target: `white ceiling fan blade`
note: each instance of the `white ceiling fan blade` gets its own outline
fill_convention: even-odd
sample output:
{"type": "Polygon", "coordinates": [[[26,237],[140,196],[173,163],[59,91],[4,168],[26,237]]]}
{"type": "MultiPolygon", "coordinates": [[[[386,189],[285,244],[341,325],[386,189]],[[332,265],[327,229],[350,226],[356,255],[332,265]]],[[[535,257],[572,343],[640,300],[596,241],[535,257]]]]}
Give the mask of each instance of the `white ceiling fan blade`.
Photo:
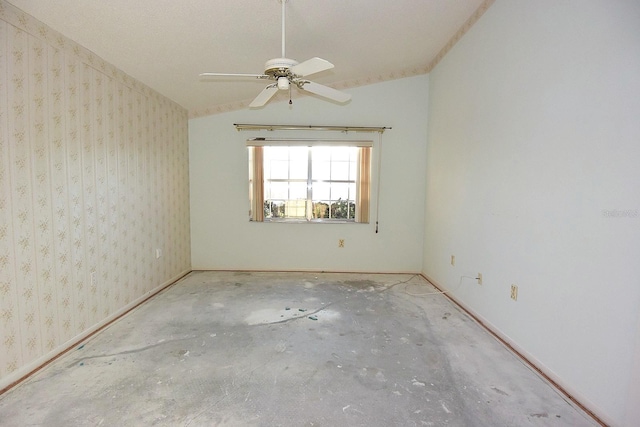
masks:
{"type": "Polygon", "coordinates": [[[255,108],[264,106],[278,91],[277,84],[272,84],[267,86],[249,105],[250,108],[255,108]]]}
{"type": "Polygon", "coordinates": [[[351,95],[323,85],[311,82],[307,82],[303,84],[302,89],[322,97],[341,103],[345,103],[351,99],[351,95]]]}
{"type": "Polygon", "coordinates": [[[333,68],[334,68],[334,65],[328,61],[317,57],[314,57],[290,68],[291,72],[296,75],[302,77],[310,75],[333,68]]]}
{"type": "Polygon", "coordinates": [[[217,78],[233,77],[234,78],[243,78],[264,79],[268,79],[269,76],[262,74],[254,74],[232,73],[200,73],[199,76],[201,80],[214,80],[217,78]]]}

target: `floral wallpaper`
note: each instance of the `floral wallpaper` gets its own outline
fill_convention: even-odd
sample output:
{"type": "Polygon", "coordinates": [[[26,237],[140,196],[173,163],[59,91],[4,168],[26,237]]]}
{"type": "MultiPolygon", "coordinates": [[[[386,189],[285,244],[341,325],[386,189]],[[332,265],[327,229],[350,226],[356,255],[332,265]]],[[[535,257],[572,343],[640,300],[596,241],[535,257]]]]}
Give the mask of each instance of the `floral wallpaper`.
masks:
{"type": "Polygon", "coordinates": [[[84,332],[98,325],[152,291],[190,270],[187,111],[141,84],[80,46],[4,1],[0,0],[0,389],[27,373],[41,362],[63,350],[84,332]],[[157,259],[156,248],[162,251],[157,259]]]}

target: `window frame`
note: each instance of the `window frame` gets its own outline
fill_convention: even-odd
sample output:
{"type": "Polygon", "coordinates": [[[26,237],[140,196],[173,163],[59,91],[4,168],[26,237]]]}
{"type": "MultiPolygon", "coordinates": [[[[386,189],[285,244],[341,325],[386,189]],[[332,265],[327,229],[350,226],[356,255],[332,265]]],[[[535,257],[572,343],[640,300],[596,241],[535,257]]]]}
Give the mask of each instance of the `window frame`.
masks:
{"type": "MultiPolygon", "coordinates": [[[[251,222],[295,223],[369,223],[371,204],[371,181],[373,141],[349,140],[268,140],[264,138],[247,139],[247,145],[249,153],[249,190],[250,204],[249,216],[251,222]],[[264,210],[266,202],[266,187],[264,147],[278,147],[276,146],[297,147],[307,147],[307,192],[305,202],[305,217],[266,217],[264,210]],[[355,180],[325,180],[313,179],[313,147],[337,147],[340,146],[358,148],[355,161],[356,175],[355,180]],[[354,208],[353,218],[314,218],[314,204],[320,202],[313,199],[313,189],[314,183],[327,182],[343,182],[347,184],[353,184],[355,188],[355,194],[351,200],[347,200],[347,206],[353,202],[354,208]],[[256,181],[261,182],[261,185],[255,186],[256,181]]],[[[287,179],[275,179],[270,181],[292,182],[289,173],[287,179]]],[[[329,215],[331,215],[331,205],[339,200],[328,200],[329,215]]]]}

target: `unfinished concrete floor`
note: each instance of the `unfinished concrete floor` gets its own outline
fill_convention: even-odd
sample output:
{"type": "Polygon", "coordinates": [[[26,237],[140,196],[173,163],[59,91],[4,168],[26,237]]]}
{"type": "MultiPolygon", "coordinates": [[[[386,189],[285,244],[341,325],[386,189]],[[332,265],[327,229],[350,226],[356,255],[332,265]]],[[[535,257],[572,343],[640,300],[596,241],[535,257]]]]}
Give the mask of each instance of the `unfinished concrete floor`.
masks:
{"type": "Polygon", "coordinates": [[[194,272],[0,397],[0,426],[243,426],[393,426],[590,426],[598,424],[573,405],[441,294],[423,295],[437,291],[417,275],[194,272]]]}

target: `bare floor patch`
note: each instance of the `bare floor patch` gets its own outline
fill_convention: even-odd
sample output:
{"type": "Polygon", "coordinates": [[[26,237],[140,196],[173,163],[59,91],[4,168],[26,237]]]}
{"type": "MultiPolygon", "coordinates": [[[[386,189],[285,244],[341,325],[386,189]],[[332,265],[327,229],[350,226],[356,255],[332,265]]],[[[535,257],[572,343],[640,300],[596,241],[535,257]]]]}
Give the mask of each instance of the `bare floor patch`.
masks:
{"type": "Polygon", "coordinates": [[[542,425],[591,427],[597,424],[563,398],[557,392],[472,321],[465,322],[466,315],[455,308],[443,295],[420,297],[402,291],[409,275],[321,274],[290,273],[237,274],[232,272],[194,272],[58,359],[0,398],[0,419],[3,425],[46,425],[50,427],[77,425],[154,425],[164,427],[180,425],[346,425],[389,426],[393,425],[474,426],[542,425]]]}

